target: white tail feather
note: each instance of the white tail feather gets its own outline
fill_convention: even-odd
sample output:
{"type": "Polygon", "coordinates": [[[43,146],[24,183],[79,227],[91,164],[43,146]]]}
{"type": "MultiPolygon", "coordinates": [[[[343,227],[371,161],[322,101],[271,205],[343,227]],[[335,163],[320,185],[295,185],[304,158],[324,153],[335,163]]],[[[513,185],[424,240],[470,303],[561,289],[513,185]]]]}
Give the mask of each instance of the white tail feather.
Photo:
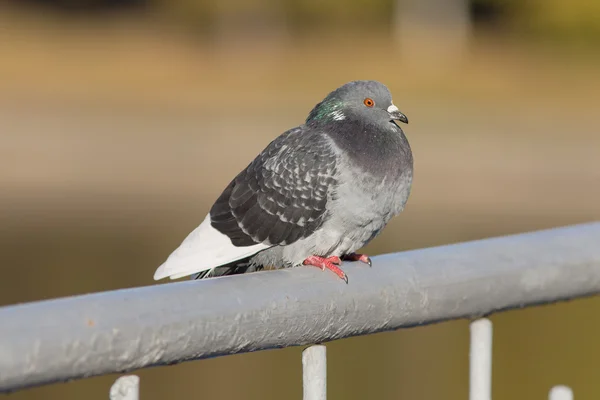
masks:
{"type": "Polygon", "coordinates": [[[154,281],[168,277],[175,279],[207,270],[245,258],[257,253],[269,247],[270,245],[260,244],[244,247],[237,247],[233,245],[228,237],[212,227],[210,220],[210,215],[207,215],[203,222],[186,237],[182,243],[155,272],[154,277],[154,281]]]}

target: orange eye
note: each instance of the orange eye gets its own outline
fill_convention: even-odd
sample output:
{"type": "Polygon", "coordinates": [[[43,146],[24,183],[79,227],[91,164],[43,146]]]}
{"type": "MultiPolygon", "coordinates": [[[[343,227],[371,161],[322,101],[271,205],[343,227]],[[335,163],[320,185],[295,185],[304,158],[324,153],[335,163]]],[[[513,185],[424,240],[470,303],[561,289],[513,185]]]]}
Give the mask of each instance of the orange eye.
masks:
{"type": "Polygon", "coordinates": [[[364,102],[365,106],[369,107],[373,107],[375,104],[374,100],[373,100],[370,98],[365,98],[364,102]]]}

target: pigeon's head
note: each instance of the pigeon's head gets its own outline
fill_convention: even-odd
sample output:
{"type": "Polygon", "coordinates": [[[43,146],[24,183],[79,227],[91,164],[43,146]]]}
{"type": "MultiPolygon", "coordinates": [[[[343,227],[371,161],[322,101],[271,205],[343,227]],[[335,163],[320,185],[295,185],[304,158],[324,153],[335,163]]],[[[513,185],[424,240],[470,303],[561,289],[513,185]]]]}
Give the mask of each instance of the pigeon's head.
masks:
{"type": "Polygon", "coordinates": [[[391,94],[387,87],[381,83],[376,81],[352,81],[340,87],[329,94],[323,101],[316,105],[307,118],[307,123],[333,123],[348,120],[346,121],[358,120],[373,123],[379,125],[392,123],[397,120],[408,124],[408,118],[393,104],[391,94]]]}

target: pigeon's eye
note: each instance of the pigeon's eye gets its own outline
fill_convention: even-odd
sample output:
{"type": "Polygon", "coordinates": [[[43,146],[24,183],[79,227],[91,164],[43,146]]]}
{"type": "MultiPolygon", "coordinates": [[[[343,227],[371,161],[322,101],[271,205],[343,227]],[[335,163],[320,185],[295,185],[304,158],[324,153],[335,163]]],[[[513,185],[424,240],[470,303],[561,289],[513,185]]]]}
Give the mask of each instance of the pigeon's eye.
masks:
{"type": "Polygon", "coordinates": [[[365,106],[370,107],[370,108],[374,106],[375,104],[374,100],[370,98],[365,98],[364,102],[365,106]]]}

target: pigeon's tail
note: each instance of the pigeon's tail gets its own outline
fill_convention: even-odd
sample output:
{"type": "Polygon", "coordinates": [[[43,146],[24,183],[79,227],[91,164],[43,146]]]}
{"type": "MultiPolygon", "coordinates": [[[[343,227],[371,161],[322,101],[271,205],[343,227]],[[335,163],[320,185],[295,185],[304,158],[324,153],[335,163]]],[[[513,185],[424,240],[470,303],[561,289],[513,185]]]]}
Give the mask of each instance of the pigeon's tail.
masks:
{"type": "Polygon", "coordinates": [[[234,246],[228,237],[211,226],[210,215],[207,215],[203,222],[188,235],[182,243],[155,272],[154,279],[156,280],[168,277],[175,279],[199,273],[207,273],[212,276],[208,271],[214,270],[221,266],[228,266],[233,263],[237,263],[271,246],[262,244],[240,247],[234,246]]]}
{"type": "Polygon", "coordinates": [[[191,280],[209,278],[230,275],[234,275],[248,273],[258,271],[263,269],[263,267],[252,264],[249,260],[250,260],[251,256],[244,259],[236,261],[232,263],[207,270],[191,275],[191,280]]]}

